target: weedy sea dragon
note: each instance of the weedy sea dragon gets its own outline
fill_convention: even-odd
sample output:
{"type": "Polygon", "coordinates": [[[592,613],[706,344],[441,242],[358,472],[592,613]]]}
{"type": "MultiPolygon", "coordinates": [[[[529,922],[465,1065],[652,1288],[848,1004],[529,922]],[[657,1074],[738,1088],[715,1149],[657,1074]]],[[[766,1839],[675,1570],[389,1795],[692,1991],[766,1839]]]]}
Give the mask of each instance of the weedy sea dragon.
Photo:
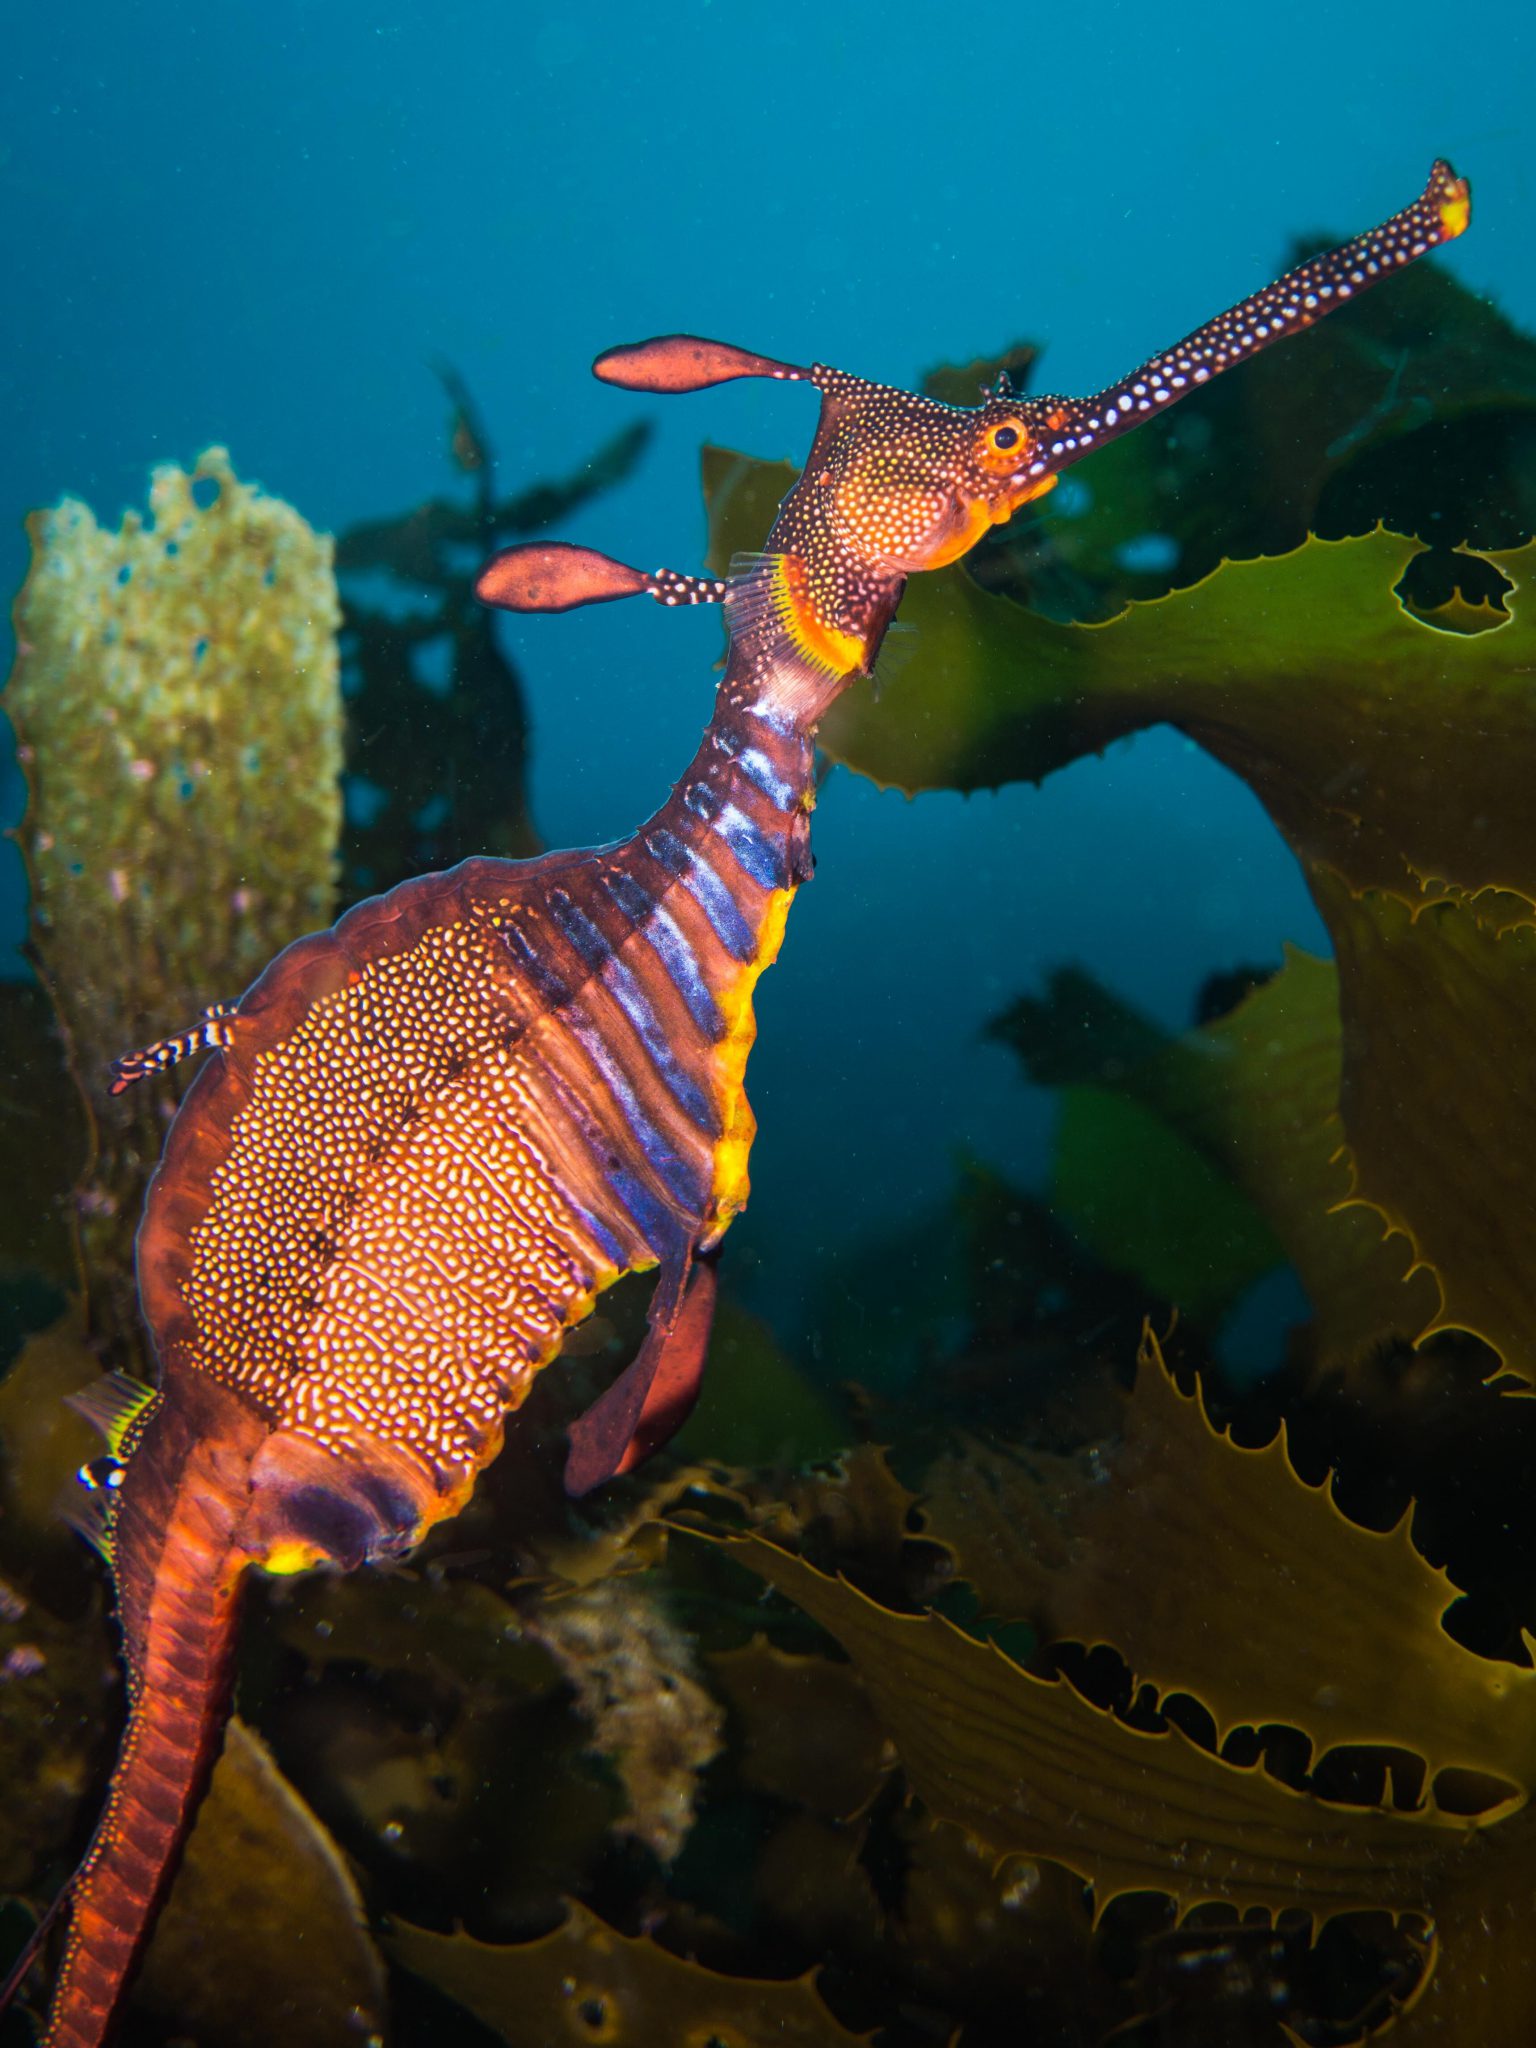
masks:
{"type": "Polygon", "coordinates": [[[753,1120],[743,1090],[756,979],[775,957],[795,890],[809,875],[817,723],[833,699],[870,669],[911,574],[952,562],[1079,459],[1466,228],[1468,186],[1439,161],[1422,198],[1375,230],[1297,269],[1091,398],[1018,397],[1002,379],[978,408],[961,410],[818,365],[804,369],[710,341],[674,336],[610,350],[594,365],[600,379],[635,391],[682,393],[746,376],[812,384],[822,397],[808,462],[757,556],[725,581],[629,568],[581,547],[522,545],[495,558],[477,586],[487,604],[544,612],[641,593],[669,606],[724,602],[730,646],[711,721],[674,794],[639,832],[615,846],[516,862],[481,857],[407,882],[285,949],[238,1002],[118,1064],[119,1089],[200,1049],[211,1053],[171,1127],[137,1242],[140,1293],[160,1372],[157,1390],[114,1379],[85,1403],[104,1423],[109,1452],[88,1467],[115,1585],[130,1690],[127,1726],[103,1817],[77,1877],[47,2043],[84,2048],[109,2034],[222,1739],[240,1586],[252,1566],[277,1574],[398,1557],[464,1504],[529,1386],[602,1291],[627,1271],[658,1269],[646,1338],[634,1362],[573,1428],[567,1483],[578,1494],[627,1469],[668,1437],[693,1403],[710,1334],[716,1248],[745,1199],[753,1120]]]}

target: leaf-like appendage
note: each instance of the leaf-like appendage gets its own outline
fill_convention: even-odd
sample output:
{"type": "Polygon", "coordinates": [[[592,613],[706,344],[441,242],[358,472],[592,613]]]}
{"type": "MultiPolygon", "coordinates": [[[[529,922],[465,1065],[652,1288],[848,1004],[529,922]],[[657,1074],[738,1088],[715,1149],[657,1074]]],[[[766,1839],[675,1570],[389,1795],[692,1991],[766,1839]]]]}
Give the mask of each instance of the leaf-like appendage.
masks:
{"type": "Polygon", "coordinates": [[[515,1945],[486,1945],[463,1933],[449,1937],[399,1923],[389,1946],[392,1956],[466,2007],[514,2048],[548,2048],[548,2044],[605,2042],[612,2048],[691,2048],[754,2048],[765,2039],[788,2048],[850,2048],[860,2038],[839,2026],[815,1989],[814,1974],[783,1981],[729,1977],[674,1955],[647,1937],[626,1937],[574,1900],[561,1927],[538,1941],[515,1945]]]}
{"type": "Polygon", "coordinates": [[[1171,1729],[1159,1735],[1136,1731],[1086,1701],[1065,1682],[1034,1679],[991,1645],[977,1642],[937,1615],[899,1615],[756,1536],[726,1540],[727,1552],[768,1580],[826,1628],[853,1658],[913,1786],[932,1812],[986,1842],[999,1855],[1043,1856],[1068,1867],[1094,1886],[1098,1910],[1122,1892],[1157,1891],[1173,1897],[1182,1913],[1205,1901],[1307,1911],[1320,1918],[1356,1909],[1419,1909],[1466,1826],[1433,1810],[1411,1815],[1330,1804],[1290,1789],[1260,1769],[1233,1767],[1171,1729]]]}

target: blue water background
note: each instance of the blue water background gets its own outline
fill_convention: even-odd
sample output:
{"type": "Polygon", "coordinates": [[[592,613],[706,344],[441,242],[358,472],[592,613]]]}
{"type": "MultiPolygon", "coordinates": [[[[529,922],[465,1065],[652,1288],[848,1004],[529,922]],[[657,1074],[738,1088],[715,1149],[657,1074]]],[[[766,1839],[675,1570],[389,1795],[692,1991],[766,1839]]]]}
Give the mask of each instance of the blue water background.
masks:
{"type": "MultiPolygon", "coordinates": [[[[110,518],[143,499],[149,465],[225,442],[238,467],[332,530],[444,489],[445,400],[426,365],[448,358],[477,395],[501,454],[503,486],[560,473],[638,413],[659,429],[639,473],[564,529],[630,560],[694,567],[704,536],[696,452],[706,437],[774,456],[802,456],[814,421],[806,392],[748,384],[674,401],[616,395],[587,375],[598,348],[680,328],[897,382],[1026,336],[1047,343],[1050,387],[1091,390],[1273,275],[1297,231],[1356,232],[1415,196],[1436,152],[1474,179],[1475,230],[1444,260],[1527,325],[1536,325],[1536,180],[1528,132],[1536,49],[1527,7],[1438,4],[1027,8],[777,4],[373,6],[237,0],[198,10],[80,1],[10,12],[0,57],[0,393],[0,585],[13,591],[26,571],[22,512],[74,492],[110,518]]],[[[1172,1027],[1209,971],[1324,939],[1293,863],[1246,790],[1177,736],[1160,732],[1030,790],[914,803],[836,774],[817,814],[818,879],[796,907],[782,961],[760,990],[753,1207],[732,1238],[735,1269],[786,1324],[821,1252],[909,1217],[942,1194],[966,1149],[1027,1180],[1042,1175],[1051,1109],[977,1033],[987,1015],[1057,962],[1079,960],[1172,1027]]],[[[535,734],[534,813],[550,845],[613,839],[653,810],[690,754],[710,704],[717,620],[619,607],[505,628],[528,687],[535,734]]],[[[13,856],[1,891],[0,959],[13,962],[22,916],[13,856]]]]}

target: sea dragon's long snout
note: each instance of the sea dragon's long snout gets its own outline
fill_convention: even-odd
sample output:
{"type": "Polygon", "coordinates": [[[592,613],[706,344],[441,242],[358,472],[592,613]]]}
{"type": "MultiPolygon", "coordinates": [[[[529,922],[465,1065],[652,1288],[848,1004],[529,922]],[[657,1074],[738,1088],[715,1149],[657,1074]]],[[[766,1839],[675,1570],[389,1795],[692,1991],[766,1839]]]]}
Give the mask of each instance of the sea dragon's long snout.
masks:
{"type": "MultiPolygon", "coordinates": [[[[760,594],[782,618],[790,647],[836,674],[867,669],[910,574],[956,561],[990,529],[1051,489],[1061,472],[1213,379],[1319,320],[1466,229],[1470,219],[1470,186],[1443,160],[1436,160],[1421,196],[1381,224],[1296,268],[1151,357],[1107,388],[1086,397],[1017,395],[1003,378],[976,408],[955,407],[817,363],[801,366],[695,336],[670,335],[608,349],[593,364],[599,380],[629,390],[677,394],[745,377],[812,385],[823,398],[817,434],[801,476],[784,501],[764,551],[778,566],[760,594]]],[[[525,558],[550,551],[536,543],[506,551],[485,573],[479,587],[484,600],[518,610],[560,609],[644,591],[660,597],[657,581],[584,551],[566,550],[558,578],[529,575],[525,558]]],[[[667,571],[675,583],[698,582],[667,571]]]]}

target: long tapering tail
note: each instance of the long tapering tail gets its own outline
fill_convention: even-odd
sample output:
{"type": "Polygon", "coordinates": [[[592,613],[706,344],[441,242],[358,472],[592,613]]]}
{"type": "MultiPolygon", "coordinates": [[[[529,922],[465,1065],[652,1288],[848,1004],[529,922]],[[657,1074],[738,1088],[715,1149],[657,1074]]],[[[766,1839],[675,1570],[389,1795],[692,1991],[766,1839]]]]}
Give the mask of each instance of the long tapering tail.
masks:
{"type": "Polygon", "coordinates": [[[99,2048],[111,2033],[172,1878],[220,1748],[226,1723],[239,1595],[248,1558],[235,1545],[236,1532],[249,1503],[249,1462],[262,1433],[253,1416],[224,1394],[217,1418],[194,1413],[172,1400],[155,1416],[127,1466],[110,1539],[130,1683],[130,1715],[102,1820],[75,1883],[71,1918],[44,2048],[99,2048]]]}

